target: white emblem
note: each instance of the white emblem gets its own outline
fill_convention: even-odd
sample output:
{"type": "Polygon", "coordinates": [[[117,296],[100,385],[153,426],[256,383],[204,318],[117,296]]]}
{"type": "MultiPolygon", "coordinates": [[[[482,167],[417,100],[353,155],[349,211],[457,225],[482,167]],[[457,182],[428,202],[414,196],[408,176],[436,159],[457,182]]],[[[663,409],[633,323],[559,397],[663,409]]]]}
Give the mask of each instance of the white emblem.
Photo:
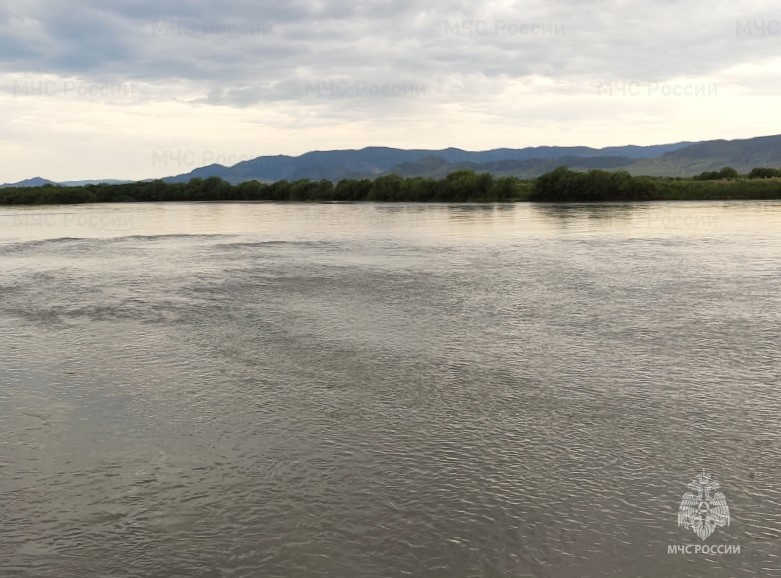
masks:
{"type": "Polygon", "coordinates": [[[707,538],[719,527],[730,526],[730,513],[724,494],[720,492],[711,495],[712,491],[719,488],[720,484],[711,478],[712,477],[704,472],[687,486],[697,493],[686,492],[681,502],[678,513],[678,525],[687,529],[692,529],[703,541],[707,538]]]}

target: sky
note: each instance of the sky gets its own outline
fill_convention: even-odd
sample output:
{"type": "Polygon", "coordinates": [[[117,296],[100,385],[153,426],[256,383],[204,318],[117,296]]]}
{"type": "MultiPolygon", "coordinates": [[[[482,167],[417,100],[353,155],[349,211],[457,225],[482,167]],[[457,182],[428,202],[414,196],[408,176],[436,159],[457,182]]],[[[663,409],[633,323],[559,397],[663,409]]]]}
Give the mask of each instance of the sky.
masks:
{"type": "Polygon", "coordinates": [[[524,1],[446,0],[290,0],[275,2],[263,0],[0,0],[0,183],[39,176],[59,181],[99,178],[142,179],[180,174],[214,162],[229,165],[259,156],[372,146],[482,150],[500,147],[645,145],[721,138],[732,139],[781,133],[781,9],[778,2],[759,0],[524,1]]]}

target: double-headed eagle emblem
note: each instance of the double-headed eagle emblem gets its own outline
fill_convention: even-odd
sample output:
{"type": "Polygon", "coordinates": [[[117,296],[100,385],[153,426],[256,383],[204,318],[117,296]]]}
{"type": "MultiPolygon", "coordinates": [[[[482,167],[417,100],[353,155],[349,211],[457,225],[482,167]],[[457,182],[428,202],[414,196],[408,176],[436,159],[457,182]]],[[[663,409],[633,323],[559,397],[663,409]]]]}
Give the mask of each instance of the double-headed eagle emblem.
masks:
{"type": "Polygon", "coordinates": [[[720,484],[712,479],[710,475],[703,472],[687,486],[696,493],[688,492],[684,495],[679,507],[678,516],[678,525],[687,529],[692,529],[703,541],[707,538],[719,527],[730,526],[730,513],[724,494],[720,492],[713,494],[711,492],[720,488],[720,484]]]}

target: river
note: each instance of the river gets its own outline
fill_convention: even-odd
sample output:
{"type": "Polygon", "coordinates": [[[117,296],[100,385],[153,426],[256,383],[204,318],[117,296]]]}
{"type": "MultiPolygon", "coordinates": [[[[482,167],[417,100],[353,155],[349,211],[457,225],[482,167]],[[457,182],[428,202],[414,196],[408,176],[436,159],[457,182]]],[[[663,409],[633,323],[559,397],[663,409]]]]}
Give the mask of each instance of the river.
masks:
{"type": "Polygon", "coordinates": [[[781,202],[682,202],[566,206],[525,204],[479,205],[206,203],[0,207],[0,577],[411,577],[781,576],[781,202]],[[679,504],[703,471],[719,484],[730,518],[704,540],[678,522],[679,504]]]}

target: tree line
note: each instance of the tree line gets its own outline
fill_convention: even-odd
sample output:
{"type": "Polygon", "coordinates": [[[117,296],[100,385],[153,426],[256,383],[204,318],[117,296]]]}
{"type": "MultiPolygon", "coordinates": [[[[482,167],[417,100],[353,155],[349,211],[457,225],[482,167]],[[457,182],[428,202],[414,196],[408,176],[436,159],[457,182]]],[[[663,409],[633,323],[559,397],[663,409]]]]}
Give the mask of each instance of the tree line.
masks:
{"type": "Polygon", "coordinates": [[[530,196],[529,201],[556,202],[591,202],[651,200],[654,195],[655,188],[653,183],[650,179],[641,177],[632,177],[627,171],[619,171],[613,172],[601,170],[593,170],[586,172],[573,171],[564,167],[560,167],[537,178],[530,196]]]}
{"type": "Polygon", "coordinates": [[[304,201],[444,202],[511,202],[515,201],[566,202],[636,201],[649,200],[758,198],[763,199],[781,199],[781,169],[756,168],[743,178],[728,166],[717,172],[703,174],[693,178],[632,176],[626,171],[591,170],[583,172],[560,167],[533,180],[524,180],[514,177],[499,177],[470,170],[458,170],[441,179],[387,175],[372,179],[344,179],[336,183],[326,180],[302,180],[265,183],[254,181],[232,184],[218,177],[194,178],[185,183],[169,183],[161,180],[145,181],[122,184],[98,184],[70,187],[51,185],[0,189],[0,204],[59,204],[125,202],[216,201],[304,201]]]}
{"type": "Polygon", "coordinates": [[[0,189],[0,204],[30,204],[120,202],[195,201],[344,201],[409,202],[499,202],[520,200],[530,183],[514,177],[495,177],[488,173],[479,173],[469,170],[458,170],[441,179],[417,177],[405,178],[395,175],[388,175],[373,179],[345,179],[336,183],[326,180],[283,180],[272,183],[263,183],[253,180],[234,185],[218,177],[194,178],[186,183],[170,183],[160,180],[118,184],[96,184],[77,187],[50,186],[0,189]]]}

